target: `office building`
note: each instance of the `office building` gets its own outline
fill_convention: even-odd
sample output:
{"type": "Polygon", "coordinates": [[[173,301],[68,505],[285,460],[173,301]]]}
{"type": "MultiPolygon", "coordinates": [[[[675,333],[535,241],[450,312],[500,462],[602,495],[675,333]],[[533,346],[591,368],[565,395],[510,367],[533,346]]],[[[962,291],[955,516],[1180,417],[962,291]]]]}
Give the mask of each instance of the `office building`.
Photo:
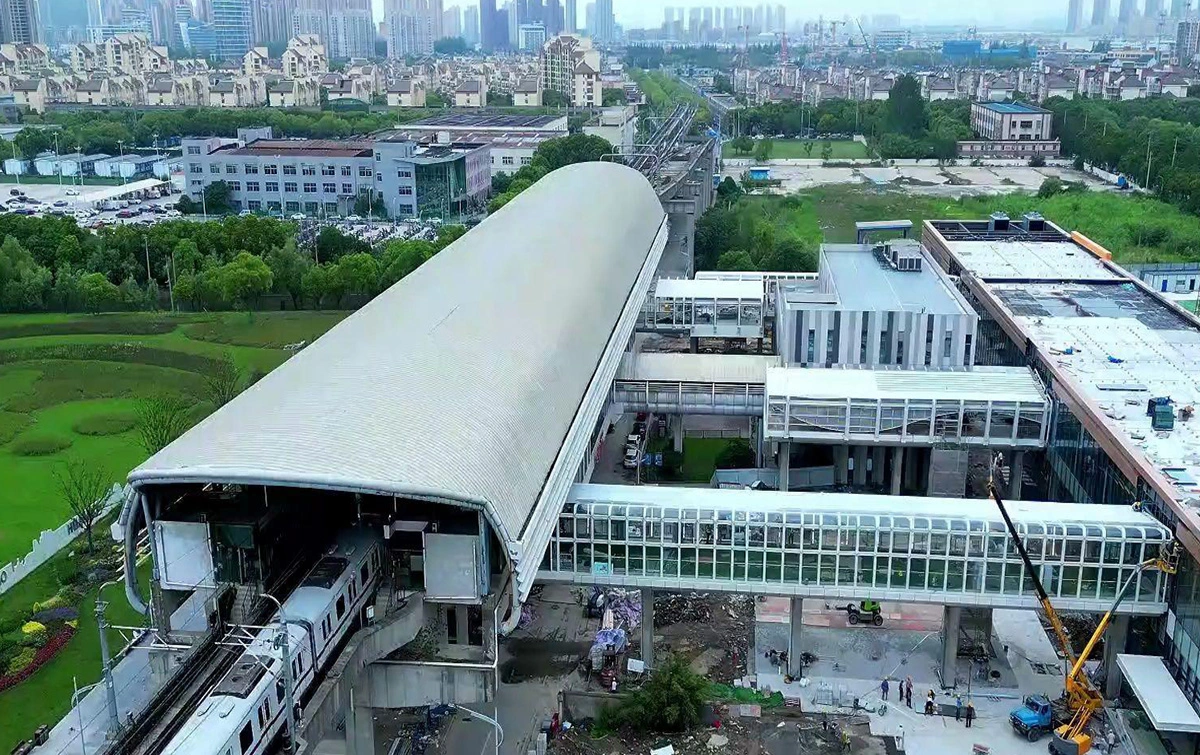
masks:
{"type": "Polygon", "coordinates": [[[592,36],[600,42],[609,43],[616,41],[615,20],[612,0],[595,0],[595,31],[592,36]]]}
{"type": "Polygon", "coordinates": [[[6,43],[31,44],[41,43],[43,39],[40,16],[38,11],[36,0],[0,0],[0,40],[6,43]]]}
{"type": "Polygon", "coordinates": [[[250,0],[212,0],[213,27],[216,38],[216,53],[219,58],[227,60],[239,59],[251,48],[250,39],[251,17],[250,0]]]}
{"type": "Polygon", "coordinates": [[[496,0],[479,0],[478,8],[479,12],[480,44],[485,51],[491,51],[505,47],[507,38],[506,26],[501,19],[497,7],[496,0]]]}
{"type": "Polygon", "coordinates": [[[265,46],[285,44],[292,35],[292,20],[296,5],[296,0],[257,0],[253,5],[252,29],[251,36],[253,45],[265,46]]]}
{"type": "Polygon", "coordinates": [[[1200,53],[1200,20],[1193,19],[1180,21],[1177,27],[1175,54],[1180,63],[1186,65],[1191,64],[1200,53]]]}
{"type": "Polygon", "coordinates": [[[1119,0],[1117,21],[1121,26],[1126,26],[1136,19],[1137,15],[1137,0],[1119,0]]]}
{"type": "Polygon", "coordinates": [[[1082,28],[1083,18],[1083,4],[1082,0],[1069,0],[1068,5],[1068,13],[1066,29],[1067,33],[1074,33],[1078,31],[1082,28]]]}
{"type": "Polygon", "coordinates": [[[590,37],[595,37],[596,13],[596,2],[588,2],[585,6],[585,24],[586,34],[590,37]]]}
{"type": "Polygon", "coordinates": [[[479,45],[480,41],[480,33],[479,10],[478,6],[474,5],[470,5],[466,7],[463,16],[463,35],[464,39],[469,46],[479,45]]]}
{"type": "Polygon", "coordinates": [[[1189,0],[1171,0],[1170,18],[1175,19],[1183,19],[1187,14],[1187,9],[1189,8],[1190,4],[1189,0]]]}
{"type": "Polygon", "coordinates": [[[492,176],[504,173],[511,174],[531,163],[536,149],[544,142],[568,135],[568,118],[564,115],[478,115],[459,111],[444,113],[404,124],[396,129],[397,138],[407,139],[422,145],[445,145],[447,138],[450,146],[472,147],[487,145],[490,150],[490,167],[492,176]]]}
{"type": "Polygon", "coordinates": [[[444,10],[442,14],[442,21],[441,36],[449,38],[463,36],[462,13],[460,6],[454,5],[444,10]]]}
{"type": "Polygon", "coordinates": [[[531,24],[522,24],[519,30],[519,49],[526,52],[536,52],[540,51],[546,40],[547,31],[544,25],[540,23],[533,23],[531,24]]]}

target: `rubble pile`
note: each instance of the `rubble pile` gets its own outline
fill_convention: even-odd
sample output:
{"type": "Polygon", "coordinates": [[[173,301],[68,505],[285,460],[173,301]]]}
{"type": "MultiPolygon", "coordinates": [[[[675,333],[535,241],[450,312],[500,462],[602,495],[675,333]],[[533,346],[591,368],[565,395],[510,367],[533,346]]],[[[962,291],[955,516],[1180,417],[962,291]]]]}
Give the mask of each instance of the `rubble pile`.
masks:
{"type": "Polygon", "coordinates": [[[709,623],[712,618],[712,601],[707,593],[660,593],[655,593],[654,604],[654,621],[655,627],[663,627],[685,622],[694,623],[709,623]]]}

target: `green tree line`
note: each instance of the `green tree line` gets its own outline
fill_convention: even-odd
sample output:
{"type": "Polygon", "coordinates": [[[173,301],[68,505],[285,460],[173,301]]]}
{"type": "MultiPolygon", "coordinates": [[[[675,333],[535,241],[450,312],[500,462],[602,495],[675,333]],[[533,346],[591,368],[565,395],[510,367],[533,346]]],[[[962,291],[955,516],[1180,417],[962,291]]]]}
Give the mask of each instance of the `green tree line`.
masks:
{"type": "Polygon", "coordinates": [[[581,162],[599,161],[602,156],[613,151],[612,145],[601,137],[582,134],[573,134],[566,137],[549,140],[539,145],[535,151],[530,164],[522,166],[513,174],[501,173],[493,178],[493,197],[488,206],[489,213],[497,211],[547,173],[564,166],[581,162]]]}

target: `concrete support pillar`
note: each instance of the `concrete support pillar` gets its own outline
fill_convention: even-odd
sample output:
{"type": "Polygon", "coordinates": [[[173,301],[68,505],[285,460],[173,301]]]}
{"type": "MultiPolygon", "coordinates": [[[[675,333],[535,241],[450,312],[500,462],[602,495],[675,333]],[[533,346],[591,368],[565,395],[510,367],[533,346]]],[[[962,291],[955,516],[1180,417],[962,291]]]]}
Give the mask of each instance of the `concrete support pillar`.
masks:
{"type": "Polygon", "coordinates": [[[789,643],[788,652],[788,667],[787,672],[794,677],[802,676],[801,652],[803,599],[799,597],[792,597],[791,602],[789,643]]]}
{"type": "Polygon", "coordinates": [[[690,345],[690,353],[694,354],[698,353],[698,337],[692,337],[689,339],[690,345]]]}
{"type": "Polygon", "coordinates": [[[904,457],[905,455],[903,446],[895,446],[892,450],[892,457],[890,487],[890,495],[900,495],[902,486],[902,472],[904,465],[904,457]]]}
{"type": "Polygon", "coordinates": [[[1105,672],[1104,698],[1114,699],[1119,695],[1122,682],[1122,675],[1117,663],[1117,655],[1125,652],[1130,623],[1130,615],[1116,615],[1111,621],[1106,633],[1103,660],[1105,672]]]}
{"type": "Polygon", "coordinates": [[[885,448],[881,446],[875,446],[871,452],[871,484],[877,487],[883,487],[885,478],[885,448]]]}
{"type": "Polygon", "coordinates": [[[903,476],[904,482],[910,490],[916,488],[917,472],[917,464],[920,448],[918,447],[911,447],[906,450],[903,458],[904,464],[903,476]]]}
{"type": "Polygon", "coordinates": [[[942,662],[942,681],[943,687],[956,687],[957,652],[962,608],[958,606],[945,606],[943,613],[942,641],[943,645],[942,662]]]}
{"type": "Polygon", "coordinates": [[[751,417],[752,446],[755,450],[756,457],[755,466],[760,469],[763,467],[763,449],[762,420],[758,417],[751,417]]]}
{"type": "Polygon", "coordinates": [[[684,418],[682,414],[671,418],[673,447],[673,450],[678,453],[683,453],[684,431],[684,418]]]}
{"type": "Polygon", "coordinates": [[[641,657],[647,669],[653,668],[654,660],[654,591],[650,588],[641,588],[641,657]]]}
{"type": "Polygon", "coordinates": [[[853,482],[855,486],[862,487],[866,485],[867,477],[867,454],[868,450],[866,446],[855,446],[853,450],[854,465],[853,472],[853,482]]]}
{"type": "Polygon", "coordinates": [[[933,477],[934,476],[933,449],[924,449],[924,454],[925,472],[924,476],[925,482],[925,495],[931,495],[931,491],[935,489],[933,477]]]}
{"type": "Polygon", "coordinates": [[[347,755],[372,755],[376,752],[375,743],[374,719],[371,708],[354,706],[352,699],[351,704],[347,707],[345,724],[347,755]]]}
{"type": "Polygon", "coordinates": [[[848,469],[849,455],[849,446],[845,445],[838,445],[833,448],[835,475],[835,484],[843,486],[847,485],[849,481],[848,469]]]}
{"type": "Polygon", "coordinates": [[[791,441],[784,441],[779,444],[779,480],[778,489],[783,492],[787,492],[789,488],[790,463],[791,445],[791,441]]]}
{"type": "Polygon", "coordinates": [[[1020,500],[1023,474],[1024,451],[1019,450],[1013,452],[1010,474],[1008,497],[1011,500],[1020,500]]]}

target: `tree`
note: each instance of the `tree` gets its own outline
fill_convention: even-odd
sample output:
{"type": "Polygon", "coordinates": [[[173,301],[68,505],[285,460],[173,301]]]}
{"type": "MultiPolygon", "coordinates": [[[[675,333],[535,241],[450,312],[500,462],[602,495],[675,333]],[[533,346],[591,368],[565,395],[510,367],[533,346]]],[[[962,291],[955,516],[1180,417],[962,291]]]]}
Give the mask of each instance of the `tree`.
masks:
{"type": "Polygon", "coordinates": [[[754,451],[745,439],[738,438],[730,441],[716,456],[715,465],[717,469],[740,469],[753,468],[756,464],[757,459],[754,451]]]}
{"type": "Polygon", "coordinates": [[[494,107],[509,107],[513,106],[513,95],[510,93],[504,93],[496,92],[494,93],[488,92],[488,105],[494,107]]]}
{"type": "Polygon", "coordinates": [[[228,403],[241,392],[243,382],[241,372],[227,353],[223,358],[217,360],[215,365],[204,377],[205,385],[208,398],[215,408],[219,408],[228,403]]]}
{"type": "Polygon", "coordinates": [[[371,249],[370,245],[360,239],[343,233],[333,226],[328,225],[321,228],[316,240],[316,258],[321,263],[335,263],[344,255],[360,253],[370,253],[371,249]]]}
{"type": "Polygon", "coordinates": [[[136,409],[138,435],[144,449],[149,455],[154,455],[184,433],[190,425],[190,406],[180,398],[174,395],[160,394],[140,401],[136,409]]]}
{"type": "Polygon", "coordinates": [[[757,269],[749,252],[742,250],[735,250],[723,253],[719,258],[716,266],[717,270],[724,271],[752,271],[757,269]]]}
{"type": "Polygon", "coordinates": [[[756,142],[754,149],[754,159],[760,163],[769,161],[773,152],[773,141],[770,139],[762,139],[756,142]]]}
{"type": "Polygon", "coordinates": [[[831,141],[827,140],[823,143],[821,157],[822,161],[828,161],[832,158],[833,150],[831,141]]]}
{"type": "Polygon", "coordinates": [[[707,697],[708,680],[691,669],[689,662],[680,655],[672,654],[660,665],[653,669],[643,686],[635,690],[618,706],[606,708],[600,720],[609,717],[609,723],[628,726],[639,731],[670,732],[686,731],[700,725],[702,709],[707,697]]]}
{"type": "Polygon", "coordinates": [[[17,133],[12,142],[21,158],[28,160],[32,160],[39,154],[48,150],[53,144],[45,129],[26,127],[17,133]]]}
{"type": "Polygon", "coordinates": [[[231,189],[225,181],[215,181],[204,188],[204,203],[202,209],[212,214],[224,214],[231,213],[233,209],[231,202],[231,189]]]}
{"type": "Polygon", "coordinates": [[[270,290],[272,283],[272,274],[270,269],[262,259],[247,252],[240,252],[233,260],[216,270],[216,283],[224,299],[247,310],[258,297],[270,290]]]}
{"type": "Polygon", "coordinates": [[[338,263],[338,273],[343,283],[346,293],[357,296],[371,297],[376,293],[379,282],[380,274],[379,265],[375,258],[368,252],[343,256],[338,263]]]}
{"type": "Polygon", "coordinates": [[[1055,176],[1051,176],[1044,179],[1039,188],[1037,195],[1040,198],[1048,198],[1065,191],[1065,186],[1061,179],[1055,176]]]}
{"type": "Polygon", "coordinates": [[[426,108],[443,108],[450,107],[446,97],[435,91],[427,91],[426,96],[426,108]]]}
{"type": "Polygon", "coordinates": [[[79,281],[79,291],[87,310],[94,314],[109,309],[120,300],[120,290],[101,273],[91,273],[81,277],[79,281]]]}
{"type": "Polygon", "coordinates": [[[445,37],[434,42],[433,50],[436,55],[464,55],[470,52],[470,48],[463,37],[459,36],[453,37],[445,37]]]}
{"type": "Polygon", "coordinates": [[[544,107],[555,108],[559,108],[566,107],[569,103],[566,95],[559,91],[551,89],[544,89],[542,92],[542,103],[544,107]]]}
{"type": "Polygon", "coordinates": [[[810,139],[804,141],[803,146],[806,156],[806,158],[810,158],[814,147],[814,141],[810,139]]]}
{"type": "Polygon", "coordinates": [[[513,178],[511,174],[506,172],[500,172],[492,177],[492,193],[495,195],[503,194],[508,190],[512,182],[513,178]]]}
{"type": "Polygon", "coordinates": [[[717,196],[727,205],[733,205],[744,194],[736,180],[731,177],[727,176],[717,185],[717,196]]]}
{"type": "Polygon", "coordinates": [[[927,122],[926,103],[922,97],[920,84],[915,77],[906,74],[898,78],[890,90],[887,102],[887,127],[891,132],[912,138],[919,138],[925,133],[927,122]]]}
{"type": "Polygon", "coordinates": [[[85,532],[88,552],[94,550],[94,525],[103,512],[109,490],[109,481],[103,469],[88,465],[78,458],[72,458],[59,468],[54,473],[60,495],[67,504],[75,519],[85,532]]]}
{"type": "Polygon", "coordinates": [[[754,141],[748,136],[742,135],[733,139],[730,143],[731,146],[736,153],[744,155],[749,154],[754,150],[754,141]]]}
{"type": "Polygon", "coordinates": [[[304,273],[312,264],[308,257],[297,250],[295,238],[288,240],[283,247],[273,247],[264,259],[272,275],[272,290],[276,293],[285,293],[290,296],[293,308],[299,309],[303,292],[302,282],[304,273]]]}
{"type": "Polygon", "coordinates": [[[606,107],[623,105],[627,102],[624,89],[609,88],[602,89],[602,106],[606,107]]]}
{"type": "Polygon", "coordinates": [[[1028,162],[1029,167],[1039,168],[1041,167],[1045,167],[1046,163],[1045,158],[1042,156],[1038,155],[1031,158],[1028,162]]]}

